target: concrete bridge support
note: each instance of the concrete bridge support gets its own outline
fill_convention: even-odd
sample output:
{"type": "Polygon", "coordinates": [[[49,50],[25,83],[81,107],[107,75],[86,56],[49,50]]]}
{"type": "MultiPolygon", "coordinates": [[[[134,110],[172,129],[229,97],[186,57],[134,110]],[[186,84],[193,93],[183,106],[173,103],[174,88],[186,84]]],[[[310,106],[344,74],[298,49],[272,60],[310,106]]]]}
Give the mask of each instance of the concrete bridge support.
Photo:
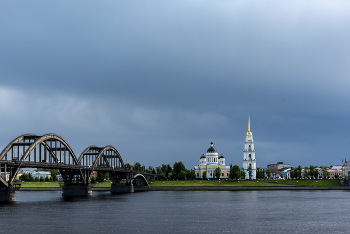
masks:
{"type": "Polygon", "coordinates": [[[0,202],[15,202],[16,200],[15,188],[11,186],[7,187],[0,187],[0,202]]]}
{"type": "Polygon", "coordinates": [[[133,184],[113,184],[112,183],[110,192],[115,194],[119,193],[132,193],[134,192],[134,188],[133,184]]]}
{"type": "Polygon", "coordinates": [[[87,196],[91,196],[92,194],[91,186],[89,185],[80,184],[74,185],[76,184],[71,184],[69,185],[64,185],[62,188],[62,196],[69,197],[87,196]]]}

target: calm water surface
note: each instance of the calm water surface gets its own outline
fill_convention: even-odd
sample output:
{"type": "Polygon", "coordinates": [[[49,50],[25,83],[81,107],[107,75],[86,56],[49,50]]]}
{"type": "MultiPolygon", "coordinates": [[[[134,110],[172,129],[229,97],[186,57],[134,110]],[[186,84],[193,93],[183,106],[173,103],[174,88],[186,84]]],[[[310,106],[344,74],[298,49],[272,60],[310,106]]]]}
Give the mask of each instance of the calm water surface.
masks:
{"type": "Polygon", "coordinates": [[[176,191],[150,192],[116,195],[112,195],[108,192],[94,192],[92,197],[67,200],[61,197],[61,192],[24,192],[17,192],[17,202],[13,204],[0,204],[0,233],[144,233],[298,233],[350,233],[350,192],[346,191],[209,191],[176,191]]]}

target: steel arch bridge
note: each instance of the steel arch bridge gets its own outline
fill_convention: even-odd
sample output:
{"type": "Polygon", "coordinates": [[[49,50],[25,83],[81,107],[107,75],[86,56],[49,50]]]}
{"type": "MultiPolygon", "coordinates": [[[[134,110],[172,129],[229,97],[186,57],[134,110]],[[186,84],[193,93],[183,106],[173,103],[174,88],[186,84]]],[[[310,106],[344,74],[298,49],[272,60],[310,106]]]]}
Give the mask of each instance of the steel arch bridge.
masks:
{"type": "MultiPolygon", "coordinates": [[[[87,194],[91,194],[91,190],[90,181],[92,177],[93,171],[104,171],[109,172],[112,179],[112,186],[121,186],[120,180],[126,179],[126,185],[135,186],[147,186],[149,181],[154,179],[154,175],[142,172],[138,172],[125,168],[123,160],[120,154],[114,147],[109,145],[104,147],[90,146],[85,149],[78,159],[69,145],[62,137],[55,134],[47,134],[40,136],[32,134],[24,134],[11,141],[3,150],[0,155],[0,167],[1,171],[0,182],[0,201],[8,199],[6,193],[4,198],[2,198],[1,191],[8,191],[9,194],[14,193],[14,182],[21,168],[28,167],[36,168],[57,169],[60,171],[64,182],[63,191],[63,195],[75,195],[80,193],[87,194]],[[78,178],[79,183],[73,182],[73,178],[78,178]]],[[[112,189],[110,189],[117,192],[120,190],[112,189]]]]}

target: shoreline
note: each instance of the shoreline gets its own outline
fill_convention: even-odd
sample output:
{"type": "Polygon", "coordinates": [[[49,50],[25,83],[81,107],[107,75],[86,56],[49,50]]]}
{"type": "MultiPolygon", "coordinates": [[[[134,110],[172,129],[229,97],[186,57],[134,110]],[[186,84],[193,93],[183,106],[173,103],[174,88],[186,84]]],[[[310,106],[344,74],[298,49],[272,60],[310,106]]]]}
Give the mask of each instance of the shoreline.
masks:
{"type": "MultiPolygon", "coordinates": [[[[277,186],[275,187],[271,186],[267,187],[251,186],[244,187],[232,186],[216,187],[214,186],[210,187],[202,186],[204,187],[196,186],[186,186],[182,187],[178,186],[167,186],[169,187],[163,186],[165,187],[149,187],[149,191],[267,191],[272,190],[270,191],[282,190],[286,191],[287,190],[350,190],[350,186],[340,186],[318,187],[303,187],[277,186]]],[[[47,188],[43,187],[30,187],[26,188],[21,188],[16,191],[62,191],[62,188],[56,187],[52,188],[48,187],[47,188]]],[[[102,187],[100,188],[92,188],[92,191],[110,191],[110,187],[102,187]]]]}
{"type": "MultiPolygon", "coordinates": [[[[23,188],[18,189],[20,190],[16,190],[16,192],[25,191],[62,191],[62,188],[58,187],[25,187],[23,188]]],[[[92,191],[110,191],[110,187],[100,187],[98,188],[92,188],[92,191]]]]}

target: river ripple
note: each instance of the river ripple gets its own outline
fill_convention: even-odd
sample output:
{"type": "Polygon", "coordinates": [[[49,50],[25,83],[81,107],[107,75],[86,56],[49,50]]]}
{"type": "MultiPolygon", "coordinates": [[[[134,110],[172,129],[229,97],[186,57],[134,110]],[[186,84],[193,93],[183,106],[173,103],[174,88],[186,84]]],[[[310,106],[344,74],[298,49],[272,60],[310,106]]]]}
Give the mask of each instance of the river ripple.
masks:
{"type": "Polygon", "coordinates": [[[7,204],[0,204],[0,233],[7,233],[114,233],[268,233],[350,233],[350,208],[349,191],[158,191],[117,195],[112,195],[108,192],[93,192],[93,196],[89,198],[65,199],[61,196],[61,192],[30,192],[18,191],[17,196],[17,202],[11,205],[7,204]]]}

